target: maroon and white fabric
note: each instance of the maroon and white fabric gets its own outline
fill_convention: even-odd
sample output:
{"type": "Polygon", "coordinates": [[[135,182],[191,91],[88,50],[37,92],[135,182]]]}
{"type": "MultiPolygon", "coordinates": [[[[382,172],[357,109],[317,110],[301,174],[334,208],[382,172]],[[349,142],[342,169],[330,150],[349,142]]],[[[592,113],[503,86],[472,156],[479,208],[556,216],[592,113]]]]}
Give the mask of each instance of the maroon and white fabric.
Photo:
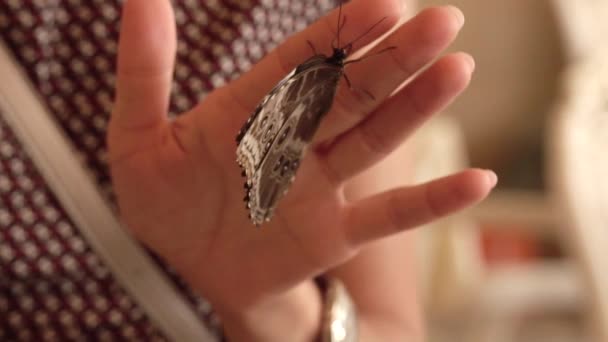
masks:
{"type": "Polygon", "coordinates": [[[80,234],[55,197],[49,190],[24,149],[4,120],[0,121],[0,341],[27,340],[35,341],[58,340],[161,340],[161,335],[115,280],[111,274],[80,234]]]}
{"type": "MultiPolygon", "coordinates": [[[[8,109],[0,106],[0,340],[9,341],[168,340],[165,335],[113,274],[113,270],[108,267],[72,219],[30,156],[28,141],[21,141],[4,118],[8,109]]],[[[82,163],[107,200],[112,202],[112,189],[105,157],[104,135],[111,108],[115,78],[114,71],[121,2],[105,0],[2,0],[0,4],[0,48],[5,48],[22,69],[26,79],[63,134],[67,136],[82,163]]],[[[212,90],[237,77],[289,34],[303,28],[331,7],[332,0],[182,0],[174,1],[179,37],[178,54],[170,113],[175,115],[190,108],[212,90]]],[[[219,324],[207,302],[194,294],[163,263],[150,253],[156,264],[187,300],[193,313],[219,340],[221,335],[219,324]]]]}

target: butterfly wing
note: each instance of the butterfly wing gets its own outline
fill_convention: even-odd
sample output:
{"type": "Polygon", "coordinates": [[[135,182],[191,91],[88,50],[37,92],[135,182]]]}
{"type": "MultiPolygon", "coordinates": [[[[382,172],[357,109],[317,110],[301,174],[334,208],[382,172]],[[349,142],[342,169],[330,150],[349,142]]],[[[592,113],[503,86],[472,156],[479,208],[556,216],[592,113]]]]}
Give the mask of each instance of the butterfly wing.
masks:
{"type": "Polygon", "coordinates": [[[237,161],[244,171],[248,180],[259,167],[269,148],[273,137],[284,123],[286,117],[280,107],[287,90],[294,81],[294,75],[297,70],[294,70],[273,88],[270,93],[266,95],[240,130],[237,136],[237,161]]]}
{"type": "Polygon", "coordinates": [[[246,199],[252,221],[258,225],[271,217],[279,199],[285,194],[293,181],[301,160],[323,117],[331,108],[339,80],[344,68],[326,62],[326,56],[319,55],[311,58],[295,69],[291,76],[285,79],[263,100],[254,113],[249,126],[245,125],[245,131],[240,133],[239,145],[237,149],[237,160],[244,170],[248,191],[246,199]]]}

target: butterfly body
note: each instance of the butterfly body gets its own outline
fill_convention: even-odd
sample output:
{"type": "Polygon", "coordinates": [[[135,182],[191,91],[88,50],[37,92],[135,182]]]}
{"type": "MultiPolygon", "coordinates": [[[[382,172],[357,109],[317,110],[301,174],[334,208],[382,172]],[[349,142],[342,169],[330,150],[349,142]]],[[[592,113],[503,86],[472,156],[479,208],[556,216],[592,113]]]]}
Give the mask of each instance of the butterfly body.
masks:
{"type": "Polygon", "coordinates": [[[340,78],[344,73],[344,61],[347,55],[345,50],[336,48],[331,56],[317,54],[300,64],[286,77],[263,99],[237,136],[237,161],[241,167],[246,178],[246,194],[245,198],[252,222],[258,225],[270,219],[281,197],[286,193],[294,179],[305,152],[319,126],[322,119],[331,108],[340,78]]]}

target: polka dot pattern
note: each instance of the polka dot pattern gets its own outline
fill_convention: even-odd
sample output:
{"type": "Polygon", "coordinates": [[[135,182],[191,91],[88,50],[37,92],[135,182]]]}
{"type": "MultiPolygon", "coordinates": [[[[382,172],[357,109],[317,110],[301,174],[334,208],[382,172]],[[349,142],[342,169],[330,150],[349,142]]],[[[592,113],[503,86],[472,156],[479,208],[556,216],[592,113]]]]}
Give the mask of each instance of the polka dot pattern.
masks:
{"type": "MultiPolygon", "coordinates": [[[[94,177],[110,198],[112,193],[106,159],[105,132],[111,110],[115,80],[114,73],[121,1],[94,0],[9,0],[0,2],[0,35],[10,47],[47,103],[57,120],[78,149],[94,177]]],[[[299,1],[277,0],[214,0],[210,1],[182,0],[174,1],[179,41],[170,111],[172,115],[188,110],[205,97],[208,92],[237,77],[292,32],[302,29],[332,6],[332,0],[305,0],[299,1]]]]}
{"type": "MultiPolygon", "coordinates": [[[[111,274],[80,235],[36,171],[5,123],[0,121],[3,134],[0,138],[0,201],[0,340],[164,340],[141,311],[113,279],[111,274]]],[[[114,0],[0,0],[0,36],[18,61],[59,125],[72,142],[80,159],[111,202],[113,198],[106,157],[105,134],[111,109],[115,83],[114,69],[117,46],[121,1],[114,0]]],[[[331,0],[174,0],[174,5],[179,37],[176,67],[169,115],[176,115],[192,107],[214,89],[225,84],[247,70],[266,53],[293,32],[302,29],[334,5],[331,0]]],[[[219,323],[208,303],[196,295],[162,261],[152,254],[188,300],[203,322],[219,335],[219,323]]]]}
{"type": "Polygon", "coordinates": [[[48,188],[12,132],[4,121],[0,118],[0,341],[26,340],[35,341],[130,340],[165,340],[139,308],[115,280],[103,263],[91,249],[48,188]]]}

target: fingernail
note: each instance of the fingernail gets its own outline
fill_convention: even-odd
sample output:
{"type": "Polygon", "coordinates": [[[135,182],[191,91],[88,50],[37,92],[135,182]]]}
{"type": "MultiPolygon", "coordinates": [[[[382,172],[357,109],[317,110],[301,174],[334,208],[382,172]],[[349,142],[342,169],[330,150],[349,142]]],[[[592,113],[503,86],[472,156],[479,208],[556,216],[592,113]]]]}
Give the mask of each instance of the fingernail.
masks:
{"type": "Polygon", "coordinates": [[[496,174],[491,170],[486,170],[486,174],[488,178],[491,188],[493,188],[497,185],[498,179],[496,174]]]}
{"type": "Polygon", "coordinates": [[[475,70],[476,64],[474,58],[470,55],[465,53],[464,55],[468,65],[470,69],[470,72],[472,72],[475,70]]]}
{"type": "Polygon", "coordinates": [[[449,5],[447,6],[446,6],[454,15],[455,16],[458,23],[459,27],[461,27],[464,25],[465,19],[464,15],[460,9],[454,6],[450,5],[449,5]]]}

